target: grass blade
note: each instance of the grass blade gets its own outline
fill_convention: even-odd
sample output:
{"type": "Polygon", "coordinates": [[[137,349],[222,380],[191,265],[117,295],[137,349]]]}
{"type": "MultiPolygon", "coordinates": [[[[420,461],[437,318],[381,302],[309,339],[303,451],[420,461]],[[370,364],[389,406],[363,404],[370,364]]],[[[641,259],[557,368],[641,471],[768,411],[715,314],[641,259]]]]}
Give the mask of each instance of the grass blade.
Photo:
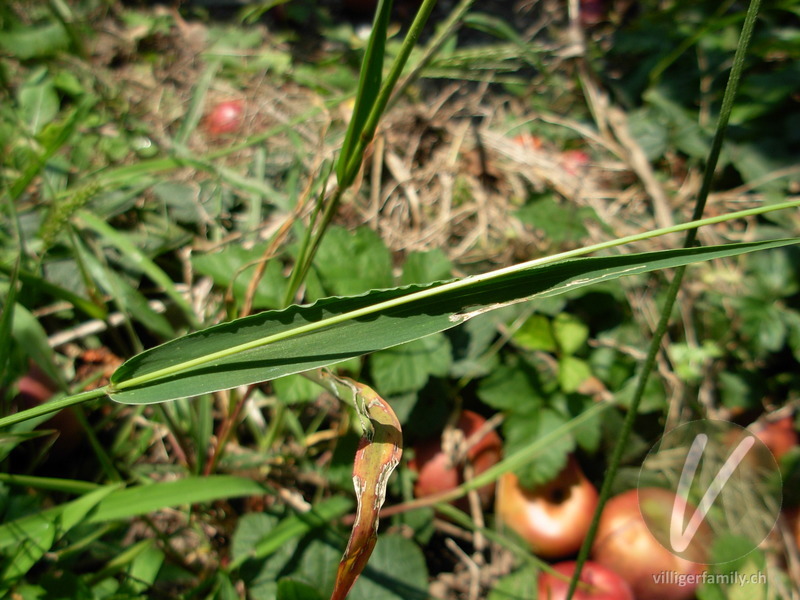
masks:
{"type": "Polygon", "coordinates": [[[112,375],[110,395],[116,401],[134,404],[152,403],[210,392],[258,382],[327,365],[426,336],[455,326],[480,313],[535,297],[554,296],[567,290],[625,276],[800,242],[792,239],[715,247],[683,249],[633,255],[578,259],[554,264],[550,261],[537,261],[454,282],[374,291],[361,296],[325,299],[309,306],[293,306],[281,311],[269,311],[213,327],[167,343],[136,356],[125,363],[112,375]]]}

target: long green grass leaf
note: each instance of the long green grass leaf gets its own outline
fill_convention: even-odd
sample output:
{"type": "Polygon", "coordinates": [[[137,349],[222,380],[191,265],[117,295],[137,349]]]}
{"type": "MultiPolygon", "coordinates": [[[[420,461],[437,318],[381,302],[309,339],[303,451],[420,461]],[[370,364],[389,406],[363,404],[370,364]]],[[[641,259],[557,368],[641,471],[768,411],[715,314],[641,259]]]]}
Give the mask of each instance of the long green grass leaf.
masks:
{"type": "Polygon", "coordinates": [[[185,316],[194,327],[198,327],[198,322],[188,301],[182,296],[169,276],[128,239],[104,221],[87,211],[79,212],[79,218],[82,224],[93,230],[123,253],[128,259],[133,261],[140,270],[152,280],[163,288],[165,292],[182,310],[185,316]]]}
{"type": "Polygon", "coordinates": [[[206,477],[191,477],[175,481],[159,483],[152,485],[127,488],[113,493],[98,505],[96,511],[89,516],[89,523],[96,523],[133,517],[169,507],[208,502],[225,498],[259,495],[267,493],[265,488],[253,480],[229,475],[218,475],[206,477]]]}
{"type": "MultiPolygon", "coordinates": [[[[104,306],[99,306],[67,289],[54,284],[33,273],[20,269],[18,272],[18,280],[33,290],[37,290],[50,297],[68,302],[75,308],[91,318],[104,319],[107,315],[107,311],[104,306]]],[[[0,273],[8,275],[12,275],[12,267],[6,265],[0,264],[0,273]]]]}
{"type": "Polygon", "coordinates": [[[352,117],[346,133],[345,138],[336,167],[337,175],[341,187],[346,187],[345,179],[346,168],[352,157],[356,140],[361,136],[364,125],[373,107],[381,87],[386,40],[392,5],[392,0],[379,0],[370,36],[366,48],[361,70],[357,93],[352,117]]]}
{"type": "Polygon", "coordinates": [[[375,291],[356,297],[324,299],[308,306],[293,306],[280,311],[269,311],[213,327],[167,343],[136,356],[124,363],[112,376],[109,396],[116,401],[133,404],[155,403],[258,382],[327,365],[396,345],[451,328],[478,314],[519,301],[556,295],[572,289],[631,275],[796,243],[800,240],[791,239],[703,248],[682,249],[631,255],[580,259],[558,262],[540,260],[453,282],[375,291]]]}

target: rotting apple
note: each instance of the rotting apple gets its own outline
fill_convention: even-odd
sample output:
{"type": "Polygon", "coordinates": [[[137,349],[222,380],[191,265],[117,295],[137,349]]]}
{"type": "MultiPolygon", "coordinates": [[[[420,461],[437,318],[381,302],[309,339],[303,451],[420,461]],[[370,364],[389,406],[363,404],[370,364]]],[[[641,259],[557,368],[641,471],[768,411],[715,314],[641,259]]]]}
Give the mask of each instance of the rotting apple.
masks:
{"type": "MultiPolygon", "coordinates": [[[[632,590],[626,581],[617,573],[595,562],[586,561],[582,568],[578,586],[573,596],[573,600],[635,600],[632,590]]],[[[554,570],[566,578],[562,578],[548,572],[540,574],[538,581],[538,600],[566,600],[569,586],[569,580],[575,571],[576,561],[567,561],[552,566],[554,570]]]]}
{"type": "MultiPolygon", "coordinates": [[[[414,456],[408,464],[418,475],[414,488],[415,497],[421,498],[452,490],[464,482],[464,474],[463,465],[453,465],[451,457],[443,450],[441,438],[427,440],[414,446],[414,456]]],[[[490,430],[466,450],[466,458],[476,476],[499,462],[502,454],[502,440],[494,430],[490,430]]],[[[469,438],[484,426],[486,419],[473,411],[463,410],[456,424],[456,429],[463,434],[463,442],[470,443],[469,438]]],[[[479,489],[478,493],[483,506],[489,506],[494,495],[494,484],[489,484],[479,489]]],[[[461,507],[467,506],[462,502],[461,507]]]]}
{"type": "Polygon", "coordinates": [[[534,553],[545,558],[559,558],[575,553],[585,537],[598,501],[597,489],[586,477],[574,457],[570,456],[567,465],[553,481],[533,489],[522,488],[516,475],[508,473],[501,478],[498,485],[496,508],[498,517],[504,525],[515,531],[527,542],[534,553]]]}
{"type": "Polygon", "coordinates": [[[692,598],[706,568],[705,563],[712,536],[710,526],[704,520],[683,556],[691,557],[691,561],[668,550],[649,529],[648,523],[659,524],[659,528],[668,533],[672,513],[675,506],[686,515],[694,514],[696,508],[667,489],[651,487],[629,490],[610,499],[604,508],[592,548],[592,559],[618,573],[627,581],[637,598],[652,600],[684,600],[692,598]]]}

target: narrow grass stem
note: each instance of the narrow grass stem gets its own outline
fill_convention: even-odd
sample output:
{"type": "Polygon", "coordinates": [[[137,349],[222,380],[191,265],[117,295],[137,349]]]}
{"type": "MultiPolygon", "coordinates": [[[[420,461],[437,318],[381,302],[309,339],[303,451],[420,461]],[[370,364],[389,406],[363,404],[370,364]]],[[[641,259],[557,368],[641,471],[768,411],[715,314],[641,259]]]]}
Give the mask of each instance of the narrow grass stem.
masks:
{"type": "Polygon", "coordinates": [[[108,386],[60,398],[44,404],[4,417],[0,418],[0,428],[11,425],[61,410],[65,408],[79,404],[83,402],[107,395],[108,386]]]}
{"type": "MultiPolygon", "coordinates": [[[[598,504],[586,536],[578,554],[576,567],[567,595],[567,600],[571,599],[577,587],[582,567],[587,559],[598,528],[603,509],[610,496],[615,477],[632,431],[645,390],[647,382],[655,364],[682,282],[686,266],[675,269],[659,319],[648,349],[648,353],[640,371],[633,397],[622,427],[600,490],[598,504]]],[[[708,197],[743,69],[745,57],[759,11],[761,0],[751,0],[743,25],[721,106],[719,119],[709,153],[702,183],[694,209],[693,222],[701,219],[708,197]]],[[[691,247],[696,242],[697,228],[687,229],[684,248],[691,247]]]]}

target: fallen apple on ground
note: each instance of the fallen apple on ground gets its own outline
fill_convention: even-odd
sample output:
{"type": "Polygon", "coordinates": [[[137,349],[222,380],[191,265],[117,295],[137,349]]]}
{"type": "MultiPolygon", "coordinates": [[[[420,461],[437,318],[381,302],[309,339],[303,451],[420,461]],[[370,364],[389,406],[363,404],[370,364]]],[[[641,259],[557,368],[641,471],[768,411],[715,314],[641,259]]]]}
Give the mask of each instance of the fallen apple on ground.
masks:
{"type": "Polygon", "coordinates": [[[570,457],[567,465],[553,481],[533,489],[522,488],[516,475],[508,472],[499,480],[496,507],[497,515],[503,524],[516,532],[527,542],[534,553],[545,558],[561,558],[577,552],[587,533],[598,499],[597,490],[584,474],[574,457],[570,457]]]}
{"type": "Polygon", "coordinates": [[[210,135],[216,136],[237,131],[240,127],[242,123],[244,114],[244,103],[240,100],[232,100],[219,103],[215,105],[206,117],[204,122],[205,128],[210,135]]]}
{"type": "Polygon", "coordinates": [[[686,600],[693,597],[698,586],[701,573],[706,570],[707,551],[711,542],[711,529],[704,520],[684,555],[691,556],[692,561],[678,556],[662,545],[649,529],[647,522],[659,524],[659,528],[668,533],[672,514],[676,501],[685,516],[693,514],[696,508],[668,490],[660,488],[641,488],[627,491],[609,500],[604,508],[592,548],[592,559],[618,573],[627,581],[637,598],[649,600],[686,600]]]}
{"type": "MultiPolygon", "coordinates": [[[[453,465],[451,458],[442,448],[442,438],[428,440],[414,446],[414,455],[409,464],[410,468],[418,474],[414,489],[415,496],[419,498],[453,490],[465,481],[463,465],[453,465]]],[[[499,462],[502,454],[502,440],[494,430],[490,430],[466,451],[466,459],[472,466],[474,474],[478,475],[499,462]]],[[[469,438],[478,431],[486,422],[485,418],[474,412],[465,409],[461,414],[455,427],[463,434],[464,442],[469,443],[469,438]]],[[[490,484],[479,489],[478,493],[483,505],[488,507],[494,495],[494,485],[490,484]]],[[[462,501],[461,508],[466,506],[462,501]]]]}
{"type": "MultiPolygon", "coordinates": [[[[582,568],[578,586],[572,596],[573,600],[635,600],[630,587],[620,575],[596,562],[586,561],[582,568]]],[[[566,600],[569,587],[569,580],[575,571],[576,561],[567,561],[552,566],[555,571],[566,577],[566,580],[549,573],[540,573],[538,580],[538,600],[566,600]]]]}

